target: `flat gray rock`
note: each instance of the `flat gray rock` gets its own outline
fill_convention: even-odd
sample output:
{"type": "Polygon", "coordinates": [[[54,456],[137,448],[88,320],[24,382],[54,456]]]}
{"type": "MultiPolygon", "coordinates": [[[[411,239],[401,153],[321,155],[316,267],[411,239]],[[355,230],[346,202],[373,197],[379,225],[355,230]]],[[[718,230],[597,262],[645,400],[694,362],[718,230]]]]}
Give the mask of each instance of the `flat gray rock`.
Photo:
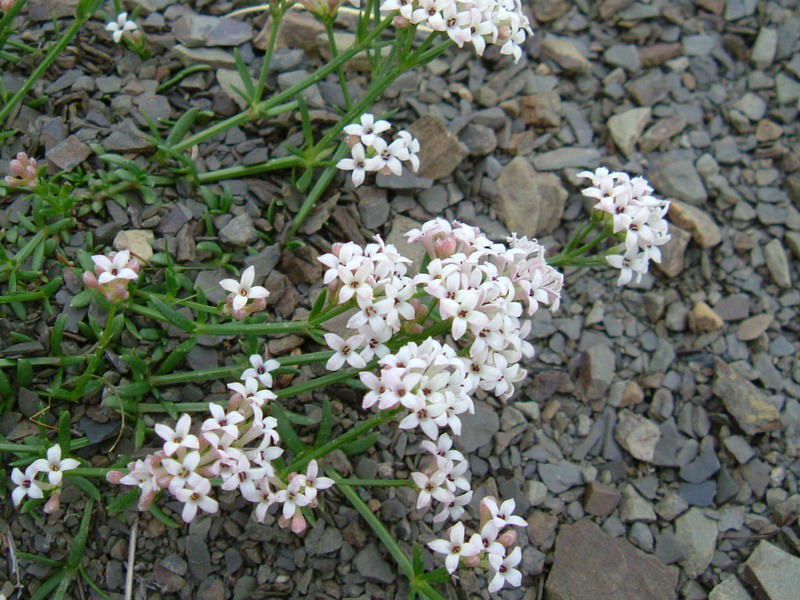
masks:
{"type": "Polygon", "coordinates": [[[676,534],[686,552],[685,558],[680,562],[688,578],[694,578],[703,573],[710,564],[715,550],[718,531],[716,522],[705,515],[704,510],[694,507],[676,520],[676,534]]]}
{"type": "Polygon", "coordinates": [[[386,560],[383,559],[381,552],[375,544],[370,543],[361,550],[355,557],[353,561],[357,571],[365,580],[377,583],[389,584],[395,580],[395,574],[393,569],[386,560]]]}
{"type": "Polygon", "coordinates": [[[744,579],[757,590],[758,597],[770,600],[796,600],[800,589],[800,558],[787,552],[764,539],[750,556],[744,566],[744,579]]]}

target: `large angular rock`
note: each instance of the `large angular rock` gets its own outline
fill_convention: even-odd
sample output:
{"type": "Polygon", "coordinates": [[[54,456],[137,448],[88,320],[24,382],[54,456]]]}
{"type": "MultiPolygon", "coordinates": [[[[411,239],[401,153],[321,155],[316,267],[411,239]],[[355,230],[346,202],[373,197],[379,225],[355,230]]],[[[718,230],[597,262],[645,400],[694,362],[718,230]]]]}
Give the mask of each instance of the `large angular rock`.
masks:
{"type": "Polygon", "coordinates": [[[553,174],[537,172],[526,157],[515,158],[503,168],[497,182],[498,191],[497,208],[499,216],[509,230],[530,238],[549,233],[558,227],[562,216],[568,193],[561,183],[559,177],[553,174]]]}
{"type": "Polygon", "coordinates": [[[666,154],[653,161],[649,170],[648,177],[657,194],[669,199],[676,198],[692,204],[699,205],[705,203],[707,199],[707,191],[692,161],[684,158],[679,158],[666,154]]]}
{"type": "Polygon", "coordinates": [[[211,46],[239,46],[253,38],[253,31],[251,25],[243,21],[235,19],[193,14],[186,14],[178,19],[173,26],[174,35],[178,41],[188,47],[211,46]]]}
{"type": "Polygon", "coordinates": [[[572,40],[568,38],[551,35],[546,35],[541,44],[542,53],[556,62],[565,72],[570,73],[588,71],[591,65],[583,50],[572,40]]]}
{"type": "Polygon", "coordinates": [[[800,594],[800,558],[781,549],[767,541],[763,539],[744,565],[744,576],[746,581],[755,588],[757,597],[770,600],[796,600],[800,594]]]}
{"type": "Polygon", "coordinates": [[[563,525],[556,540],[555,558],[545,586],[545,597],[549,600],[674,600],[679,573],[677,568],[664,566],[659,560],[640,551],[624,539],[613,539],[588,519],[584,519],[573,525],[563,525]]]}
{"type": "Polygon", "coordinates": [[[648,419],[629,410],[624,410],[619,413],[618,422],[615,432],[615,438],[621,446],[637,459],[649,463],[653,462],[655,451],[661,436],[658,426],[648,419]]]}
{"type": "Polygon", "coordinates": [[[669,225],[669,233],[671,237],[669,242],[660,248],[662,256],[661,263],[656,263],[657,268],[668,277],[674,277],[681,273],[685,266],[685,252],[691,237],[691,233],[673,225],[669,225]]]}
{"type": "Polygon", "coordinates": [[[721,242],[722,238],[721,230],[711,217],[704,211],[689,204],[678,201],[672,201],[669,208],[668,217],[671,222],[680,227],[690,232],[695,242],[702,248],[708,248],[716,246],[721,242]]]}
{"type": "Polygon", "coordinates": [[[615,144],[624,155],[628,156],[633,152],[634,148],[651,117],[652,111],[648,106],[643,108],[635,108],[613,116],[608,119],[608,126],[609,132],[615,144]]]}
{"type": "Polygon", "coordinates": [[[434,180],[442,178],[453,172],[463,159],[463,153],[456,136],[451,133],[442,119],[433,115],[424,115],[408,128],[409,132],[419,140],[420,146],[419,158],[420,166],[417,176],[434,180]]]}
{"type": "Polygon", "coordinates": [[[779,430],[781,426],[781,417],[777,409],[767,401],[765,395],[751,383],[737,373],[729,366],[717,358],[716,363],[716,376],[712,392],[721,399],[726,409],[736,420],[743,431],[748,435],[779,430]]]}

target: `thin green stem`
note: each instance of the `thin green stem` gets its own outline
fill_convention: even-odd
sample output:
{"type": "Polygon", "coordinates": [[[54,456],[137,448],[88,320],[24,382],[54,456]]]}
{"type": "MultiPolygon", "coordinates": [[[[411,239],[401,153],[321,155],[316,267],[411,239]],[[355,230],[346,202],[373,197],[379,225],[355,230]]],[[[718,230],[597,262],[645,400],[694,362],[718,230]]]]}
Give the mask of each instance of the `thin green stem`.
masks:
{"type": "Polygon", "coordinates": [[[0,368],[16,368],[20,360],[25,360],[33,367],[67,367],[82,363],[86,360],[86,356],[79,355],[77,356],[53,357],[34,357],[23,359],[0,359],[0,368]]]}
{"type": "Polygon", "coordinates": [[[266,86],[266,82],[273,52],[277,37],[280,24],[285,13],[285,9],[275,8],[271,10],[272,21],[268,43],[254,96],[251,101],[251,108],[255,108],[261,99],[266,86]]]}
{"type": "Polygon", "coordinates": [[[365,433],[396,417],[402,409],[397,407],[397,409],[385,410],[367,420],[360,423],[351,429],[320,447],[311,450],[298,456],[288,465],[283,470],[284,475],[302,470],[310,461],[323,457],[351,441],[356,439],[365,433]]]}
{"type": "Polygon", "coordinates": [[[13,20],[26,4],[28,0],[18,0],[11,8],[8,12],[6,12],[0,20],[0,49],[3,48],[12,31],[11,26],[13,20]]]}
{"type": "Polygon", "coordinates": [[[101,337],[85,371],[77,380],[73,388],[73,398],[78,399],[83,391],[89,378],[93,375],[95,371],[101,362],[106,348],[111,340],[113,328],[113,322],[117,312],[117,304],[111,304],[107,314],[106,323],[102,333],[101,337]]]}
{"type": "Polygon", "coordinates": [[[248,323],[244,322],[236,323],[210,324],[211,323],[196,324],[195,329],[195,334],[222,335],[277,335],[293,333],[307,333],[309,324],[305,321],[292,321],[290,322],[268,323],[248,323]]]}
{"type": "MultiPolygon", "coordinates": [[[[348,111],[351,106],[351,99],[342,65],[337,68],[337,74],[345,103],[345,107],[348,111]]],[[[333,28],[333,22],[326,19],[324,23],[326,28],[332,58],[335,59],[338,55],[338,51],[333,28]]]]}
{"type": "Polygon", "coordinates": [[[86,21],[83,19],[76,19],[65,33],[63,37],[50,49],[45,57],[38,65],[18,91],[0,111],[0,125],[4,124],[6,120],[16,106],[24,97],[37,81],[49,68],[58,56],[72,40],[86,21]]]}
{"type": "Polygon", "coordinates": [[[238,179],[269,171],[295,167],[304,165],[304,160],[296,156],[287,156],[268,160],[261,164],[248,166],[234,166],[199,174],[198,181],[200,184],[204,184],[227,179],[238,179]]]}
{"type": "Polygon", "coordinates": [[[365,479],[343,478],[335,481],[337,486],[359,486],[382,487],[414,487],[414,483],[413,480],[407,479],[365,479]]]}

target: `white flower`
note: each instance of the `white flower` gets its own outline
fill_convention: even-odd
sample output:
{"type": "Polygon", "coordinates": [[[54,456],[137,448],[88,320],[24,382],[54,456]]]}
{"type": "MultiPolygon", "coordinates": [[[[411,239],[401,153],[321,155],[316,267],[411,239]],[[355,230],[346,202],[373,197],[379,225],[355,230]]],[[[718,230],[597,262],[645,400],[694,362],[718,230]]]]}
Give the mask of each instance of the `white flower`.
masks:
{"type": "Polygon", "coordinates": [[[14,468],[11,475],[11,480],[17,486],[12,493],[12,503],[17,507],[26,496],[35,499],[40,499],[44,496],[42,487],[43,483],[37,480],[36,475],[40,472],[32,465],[28,466],[24,473],[18,468],[14,468]]]}
{"type": "Polygon", "coordinates": [[[280,364],[277,360],[271,359],[265,361],[261,355],[255,354],[249,357],[249,361],[252,367],[247,369],[242,373],[241,378],[243,380],[250,378],[256,378],[264,388],[271,388],[273,384],[273,380],[271,372],[279,368],[280,364]]]}
{"type": "Polygon", "coordinates": [[[436,471],[430,475],[419,472],[412,472],[411,477],[419,489],[419,493],[416,508],[419,509],[429,505],[434,498],[440,502],[448,503],[453,501],[454,495],[447,489],[445,475],[442,471],[436,471]]]}
{"type": "Polygon", "coordinates": [[[365,149],[361,143],[356,143],[351,149],[352,158],[342,159],[335,165],[342,170],[349,170],[353,171],[352,176],[352,180],[354,187],[358,187],[364,182],[366,174],[366,160],[365,149]]]}
{"type": "Polygon", "coordinates": [[[242,422],[245,418],[241,413],[236,411],[226,412],[224,408],[218,404],[211,402],[208,406],[209,410],[212,414],[212,418],[206,419],[201,426],[201,431],[205,432],[210,431],[215,432],[219,430],[223,432],[231,438],[235,440],[239,435],[239,431],[238,424],[242,422]]]}
{"type": "Polygon", "coordinates": [[[259,380],[254,377],[247,377],[244,384],[236,382],[227,384],[227,388],[240,396],[247,404],[252,406],[261,407],[270,400],[275,399],[276,395],[271,390],[265,389],[259,390],[259,380]]]}
{"type": "Polygon", "coordinates": [[[126,32],[135,32],[138,28],[136,23],[128,19],[128,12],[123,12],[118,15],[117,20],[109,23],[105,26],[106,31],[112,32],[112,37],[115,43],[119,43],[126,32]]]}
{"type": "Polygon", "coordinates": [[[380,9],[383,12],[389,12],[394,10],[398,10],[400,15],[406,19],[410,20],[413,9],[413,0],[386,0],[381,4],[380,9]]]}
{"type": "Polygon", "coordinates": [[[327,489],[334,485],[335,481],[330,478],[322,476],[318,476],[318,465],[316,460],[312,460],[308,463],[305,478],[304,490],[303,494],[312,502],[317,496],[317,491],[327,489]]]}
{"type": "Polygon", "coordinates": [[[648,266],[647,255],[644,253],[638,253],[634,250],[632,254],[629,250],[624,254],[607,256],[606,261],[613,267],[621,270],[617,283],[618,286],[623,286],[632,280],[634,274],[636,274],[636,281],[637,285],[641,281],[642,275],[648,271],[648,266]]]}
{"type": "Polygon", "coordinates": [[[519,587],[521,584],[521,572],[515,568],[521,562],[521,548],[515,547],[511,554],[505,557],[496,553],[492,553],[488,555],[489,563],[496,572],[489,585],[488,589],[489,593],[494,593],[500,590],[504,586],[506,582],[513,587],[519,587]]]}
{"type": "Polygon", "coordinates": [[[186,487],[176,490],[174,494],[177,499],[185,504],[181,515],[184,522],[188,523],[192,521],[196,515],[198,507],[204,511],[210,513],[215,513],[218,509],[218,502],[208,495],[211,490],[211,484],[207,479],[195,473],[191,475],[186,483],[186,487]]]}
{"type": "Polygon", "coordinates": [[[197,450],[186,453],[182,460],[167,458],[162,461],[162,467],[173,477],[169,483],[169,490],[174,495],[177,490],[181,489],[185,486],[189,479],[195,472],[200,462],[200,454],[197,450]]]}
{"type": "Polygon", "coordinates": [[[376,140],[379,139],[378,135],[391,128],[391,124],[388,121],[382,120],[375,121],[374,116],[368,113],[364,113],[360,119],[360,124],[351,124],[344,127],[344,132],[350,135],[359,137],[362,145],[368,147],[373,146],[376,140]]]}
{"type": "Polygon", "coordinates": [[[181,447],[195,450],[199,450],[199,441],[197,437],[189,433],[191,425],[191,417],[187,414],[183,414],[179,419],[174,430],[163,424],[155,424],[155,431],[165,442],[163,448],[165,455],[170,456],[181,447]]]}
{"type": "Polygon", "coordinates": [[[308,505],[310,502],[309,498],[301,492],[304,483],[303,476],[297,476],[290,482],[286,488],[277,492],[274,497],[276,501],[283,504],[282,513],[284,518],[288,520],[293,517],[297,509],[308,505]]]}
{"type": "Polygon", "coordinates": [[[346,340],[335,334],[329,333],[324,336],[326,343],[331,349],[335,350],[335,354],[330,357],[326,364],[328,370],[340,370],[346,362],[352,367],[360,369],[366,367],[366,363],[357,351],[364,337],[360,335],[352,336],[346,340]]]}
{"type": "Polygon", "coordinates": [[[513,514],[515,507],[515,501],[512,499],[505,500],[499,507],[495,498],[488,496],[481,501],[486,508],[491,516],[491,521],[499,531],[507,525],[522,527],[527,527],[526,521],[519,516],[513,514]]]}
{"type": "Polygon", "coordinates": [[[434,551],[441,554],[446,554],[445,565],[449,573],[453,573],[457,569],[461,556],[473,556],[477,555],[480,549],[475,547],[469,542],[464,543],[464,527],[463,523],[459,522],[448,529],[449,540],[442,539],[438,539],[428,543],[428,547],[434,551]]]}
{"type": "Polygon", "coordinates": [[[269,480],[265,477],[260,480],[256,485],[255,494],[251,494],[250,497],[246,497],[247,501],[257,503],[255,510],[257,520],[262,523],[265,518],[268,508],[277,502],[275,495],[270,487],[269,480]]]}
{"type": "Polygon", "coordinates": [[[246,304],[249,299],[254,299],[267,298],[269,294],[268,290],[261,286],[253,286],[255,275],[255,268],[251,265],[242,272],[240,282],[233,279],[223,279],[218,283],[221,287],[235,296],[233,299],[232,304],[234,310],[241,310],[246,304]]]}
{"type": "Polygon", "coordinates": [[[47,452],[47,458],[34,461],[31,465],[37,472],[47,473],[48,480],[51,485],[60,485],[64,471],[78,468],[80,464],[77,460],[69,458],[61,460],[62,451],[60,446],[56,444],[50,447],[47,452]]]}
{"type": "Polygon", "coordinates": [[[449,503],[442,503],[442,509],[433,518],[434,522],[443,522],[449,520],[458,521],[465,511],[465,506],[469,504],[473,495],[473,491],[471,490],[461,495],[456,497],[449,503]]]}
{"type": "Polygon", "coordinates": [[[91,257],[96,266],[96,272],[101,270],[97,281],[101,284],[106,284],[118,279],[136,280],[139,276],[134,270],[128,267],[130,260],[130,253],[127,249],[114,254],[112,259],[103,255],[94,255],[91,257]]]}

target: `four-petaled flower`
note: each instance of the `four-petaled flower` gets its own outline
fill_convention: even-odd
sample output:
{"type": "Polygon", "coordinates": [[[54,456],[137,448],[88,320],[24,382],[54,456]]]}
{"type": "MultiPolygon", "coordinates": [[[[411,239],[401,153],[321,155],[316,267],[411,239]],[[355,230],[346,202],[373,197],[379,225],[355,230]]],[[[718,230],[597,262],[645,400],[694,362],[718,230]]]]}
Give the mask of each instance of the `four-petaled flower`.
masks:
{"type": "Polygon", "coordinates": [[[245,307],[249,299],[264,299],[268,297],[269,293],[267,289],[261,286],[253,286],[255,275],[255,268],[251,265],[242,272],[240,281],[233,279],[224,279],[219,282],[220,286],[233,295],[232,304],[234,310],[239,310],[245,307]]]}
{"type": "Polygon", "coordinates": [[[199,508],[208,513],[215,513],[218,509],[218,502],[209,495],[211,488],[211,484],[209,480],[195,473],[188,478],[186,483],[186,487],[179,489],[174,492],[177,499],[185,504],[181,515],[184,522],[188,523],[192,521],[196,515],[199,508]]]}
{"type": "Polygon", "coordinates": [[[105,27],[107,31],[112,32],[113,41],[118,44],[122,39],[125,33],[130,32],[132,33],[138,30],[137,24],[133,21],[128,19],[128,12],[122,12],[117,16],[117,20],[108,23],[105,27]]]}
{"type": "Polygon", "coordinates": [[[363,340],[363,336],[358,335],[350,337],[346,340],[333,333],[329,333],[324,336],[326,344],[336,352],[329,359],[325,365],[328,370],[340,370],[346,362],[352,367],[357,368],[364,368],[366,364],[365,360],[359,355],[357,351],[363,340]]]}
{"type": "Polygon", "coordinates": [[[130,251],[124,250],[114,254],[109,257],[102,255],[93,255],[91,258],[95,265],[95,272],[100,274],[97,279],[99,284],[106,284],[114,281],[118,279],[136,280],[139,274],[128,265],[131,262],[130,251]]]}
{"type": "Polygon", "coordinates": [[[60,485],[64,471],[70,470],[78,468],[80,464],[77,460],[70,458],[61,459],[62,451],[60,446],[56,444],[50,447],[47,452],[47,458],[34,461],[31,465],[38,472],[46,473],[50,484],[56,486],[60,485]]]}
{"type": "Polygon", "coordinates": [[[441,554],[447,554],[445,561],[445,565],[449,573],[453,573],[458,566],[461,556],[467,557],[476,555],[480,552],[481,548],[477,548],[470,542],[465,542],[464,539],[465,532],[463,523],[459,522],[448,529],[449,537],[449,541],[444,539],[438,539],[428,543],[428,547],[434,551],[441,554]]]}
{"type": "Polygon", "coordinates": [[[488,589],[489,593],[494,593],[501,589],[507,581],[512,586],[517,587],[521,585],[521,572],[515,568],[521,562],[521,549],[516,546],[509,556],[504,556],[498,553],[490,553],[488,556],[489,563],[496,572],[489,585],[488,589]]]}
{"type": "Polygon", "coordinates": [[[18,468],[14,468],[11,475],[12,482],[17,485],[12,494],[12,503],[17,507],[26,496],[35,499],[40,499],[44,497],[42,486],[44,484],[35,478],[39,472],[33,465],[29,465],[24,473],[18,468]]]}
{"type": "Polygon", "coordinates": [[[155,432],[165,441],[163,449],[166,456],[170,456],[180,448],[199,450],[199,441],[197,437],[189,433],[191,425],[191,417],[187,414],[183,414],[179,419],[174,430],[166,425],[160,423],[155,425],[155,432]]]}

